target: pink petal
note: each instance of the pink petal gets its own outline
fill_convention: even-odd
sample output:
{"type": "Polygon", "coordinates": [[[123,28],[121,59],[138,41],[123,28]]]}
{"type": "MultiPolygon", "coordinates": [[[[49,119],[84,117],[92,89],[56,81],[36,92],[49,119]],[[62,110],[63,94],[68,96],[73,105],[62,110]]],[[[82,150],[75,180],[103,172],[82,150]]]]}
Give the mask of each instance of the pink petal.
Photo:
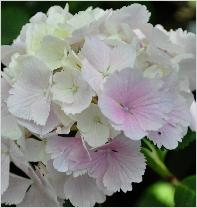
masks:
{"type": "Polygon", "coordinates": [[[47,152],[52,154],[52,158],[54,158],[53,164],[55,169],[56,169],[61,172],[65,172],[70,171],[79,170],[83,167],[80,166],[83,166],[82,159],[84,159],[84,161],[89,161],[89,157],[82,143],[82,142],[81,138],[77,137],[74,138],[72,137],[63,138],[58,136],[53,136],[49,138],[48,137],[47,148],[47,152]]]}
{"type": "Polygon", "coordinates": [[[119,191],[121,189],[125,192],[132,189],[131,184],[133,182],[140,182],[144,173],[145,165],[145,161],[143,156],[140,152],[140,143],[132,141],[122,135],[120,135],[113,139],[112,142],[99,148],[95,151],[91,151],[91,157],[92,159],[88,167],[88,173],[97,180],[102,182],[107,189],[112,192],[119,191]]]}
{"type": "Polygon", "coordinates": [[[127,68],[113,74],[106,81],[104,85],[102,94],[99,98],[99,106],[102,112],[106,117],[110,119],[112,124],[116,130],[123,130],[126,136],[132,139],[140,139],[146,135],[148,130],[157,130],[162,127],[164,123],[164,119],[167,117],[167,113],[169,113],[173,106],[172,98],[171,94],[161,89],[162,85],[162,80],[156,80],[144,78],[141,72],[131,68],[127,68]]]}

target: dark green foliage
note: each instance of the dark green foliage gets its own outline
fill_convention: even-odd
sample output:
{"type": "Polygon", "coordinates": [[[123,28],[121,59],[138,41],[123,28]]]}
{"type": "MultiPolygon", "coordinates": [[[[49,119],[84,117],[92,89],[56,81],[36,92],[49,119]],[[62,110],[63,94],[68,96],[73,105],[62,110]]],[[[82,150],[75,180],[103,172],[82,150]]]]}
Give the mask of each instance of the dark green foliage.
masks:
{"type": "Polygon", "coordinates": [[[194,176],[190,176],[186,178],[179,184],[178,184],[175,190],[175,206],[182,207],[195,207],[196,203],[196,177],[194,176]]]}

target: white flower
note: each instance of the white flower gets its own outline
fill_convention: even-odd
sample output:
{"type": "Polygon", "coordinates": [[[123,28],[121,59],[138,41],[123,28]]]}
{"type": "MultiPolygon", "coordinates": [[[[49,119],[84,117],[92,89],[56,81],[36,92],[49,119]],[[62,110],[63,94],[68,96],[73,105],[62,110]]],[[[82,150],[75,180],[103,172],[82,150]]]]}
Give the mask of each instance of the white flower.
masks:
{"type": "Polygon", "coordinates": [[[26,191],[31,184],[32,183],[29,179],[18,176],[14,174],[11,173],[8,175],[10,183],[8,188],[6,192],[2,195],[1,200],[2,203],[5,203],[9,205],[15,204],[19,204],[23,199],[25,197],[26,191]]]}
{"type": "Polygon", "coordinates": [[[3,77],[12,84],[15,83],[18,78],[19,75],[23,69],[24,62],[27,60],[27,56],[25,55],[21,55],[17,53],[16,53],[12,55],[11,60],[8,66],[4,69],[3,73],[3,77]]]}
{"type": "Polygon", "coordinates": [[[46,150],[46,141],[44,140],[39,140],[32,138],[23,138],[18,142],[20,145],[21,151],[22,151],[26,160],[30,162],[37,162],[41,161],[42,163],[46,164],[47,162],[50,158],[50,154],[46,153],[45,148],[46,150]]]}
{"type": "Polygon", "coordinates": [[[92,178],[85,173],[79,174],[81,175],[76,175],[76,172],[72,173],[74,174],[69,176],[64,173],[61,173],[55,170],[52,165],[51,161],[50,160],[47,164],[47,168],[48,172],[47,177],[55,190],[59,197],[63,199],[69,199],[71,203],[75,206],[86,206],[91,207],[95,205],[95,203],[103,203],[106,199],[105,195],[96,184],[96,180],[92,178]]]}
{"type": "Polygon", "coordinates": [[[59,204],[58,200],[57,199],[57,193],[48,180],[42,167],[38,168],[37,169],[37,166],[35,171],[31,168],[29,167],[28,171],[25,173],[31,178],[29,179],[17,176],[13,174],[10,174],[10,180],[11,182],[9,187],[6,192],[2,195],[2,202],[8,204],[16,204],[20,207],[39,206],[47,207],[48,206],[58,206],[59,204]]]}
{"type": "Polygon", "coordinates": [[[50,69],[53,70],[63,66],[63,63],[64,59],[67,55],[66,43],[65,41],[60,39],[53,36],[45,36],[41,42],[41,46],[40,47],[35,55],[39,58],[44,62],[45,62],[50,69]]]}
{"type": "Polygon", "coordinates": [[[189,81],[191,91],[196,89],[196,76],[195,72],[196,66],[196,45],[194,44],[196,41],[196,35],[192,33],[184,31],[183,30],[179,28],[179,29],[175,31],[171,30],[169,33],[170,38],[173,43],[179,45],[180,49],[181,49],[178,55],[177,61],[179,65],[179,73],[180,79],[185,79],[186,77],[189,81]]]}
{"type": "Polygon", "coordinates": [[[86,11],[81,11],[74,15],[71,19],[66,22],[71,25],[72,25],[73,28],[78,29],[82,28],[86,26],[103,16],[105,12],[104,11],[104,10],[98,8],[92,9],[92,7],[90,7],[85,10],[86,11]]]}
{"type": "Polygon", "coordinates": [[[137,28],[144,28],[148,21],[150,16],[150,14],[144,5],[137,4],[133,4],[127,7],[123,7],[114,11],[113,10],[106,19],[104,23],[104,34],[106,34],[107,39],[109,39],[117,41],[130,43],[132,40],[134,36],[133,30],[137,28]]]}
{"type": "Polygon", "coordinates": [[[83,77],[98,94],[101,89],[102,89],[102,86],[107,77],[115,71],[119,71],[127,67],[132,67],[134,63],[136,56],[136,54],[135,47],[131,45],[121,45],[117,47],[111,48],[102,41],[97,38],[93,37],[90,38],[86,38],[85,43],[82,49],[82,53],[85,59],[83,62],[82,71],[82,73],[83,77]]]}
{"type": "Polygon", "coordinates": [[[37,124],[41,125],[45,125],[50,111],[49,85],[50,77],[51,76],[50,71],[40,60],[29,55],[23,63],[23,68],[21,73],[13,87],[10,91],[10,95],[7,102],[8,108],[11,113],[17,117],[27,120],[33,120],[37,124]]]}
{"type": "Polygon", "coordinates": [[[81,11],[76,14],[71,18],[67,21],[67,24],[71,26],[72,30],[72,35],[69,39],[70,44],[74,44],[80,46],[84,39],[87,35],[100,33],[99,32],[99,28],[104,19],[105,19],[106,11],[103,10],[99,8],[92,9],[92,7],[90,7],[85,10],[86,11],[81,11]]]}
{"type": "Polygon", "coordinates": [[[1,193],[5,192],[8,187],[9,183],[9,179],[10,161],[11,161],[18,167],[23,170],[26,170],[27,168],[27,162],[24,156],[22,151],[21,151],[14,141],[7,139],[2,139],[1,142],[1,178],[3,179],[1,185],[1,193]]]}
{"type": "Polygon", "coordinates": [[[109,138],[112,138],[118,134],[118,132],[113,129],[110,125],[108,121],[101,112],[99,108],[96,104],[91,104],[89,107],[80,114],[75,116],[77,122],[77,126],[80,131],[81,134],[84,139],[89,145],[93,147],[97,147],[103,145],[107,142],[109,138]]]}
{"type": "Polygon", "coordinates": [[[70,36],[71,32],[69,27],[67,27],[64,25],[62,25],[56,28],[55,29],[53,25],[50,25],[44,22],[39,22],[41,23],[30,24],[27,30],[26,35],[26,41],[27,53],[32,55],[36,55],[37,51],[40,49],[42,41],[43,41],[44,37],[49,35],[54,36],[61,39],[64,39],[70,36]]]}
{"type": "Polygon", "coordinates": [[[69,6],[67,3],[64,9],[62,7],[58,6],[54,6],[50,7],[48,11],[47,12],[47,18],[46,22],[49,24],[53,25],[54,26],[60,24],[64,24],[71,18],[72,18],[73,15],[70,13],[69,12],[69,6]]]}
{"type": "Polygon", "coordinates": [[[137,32],[140,32],[143,36],[142,40],[138,37],[140,40],[141,49],[139,51],[136,65],[140,68],[145,71],[145,76],[150,77],[155,77],[156,74],[162,77],[167,75],[173,71],[178,71],[178,65],[174,60],[173,58],[176,52],[179,51],[179,47],[171,42],[168,33],[159,27],[158,26],[154,27],[153,26],[149,24],[148,26],[137,32]]]}
{"type": "Polygon", "coordinates": [[[70,117],[64,113],[58,105],[54,105],[54,111],[56,115],[61,123],[63,127],[58,127],[57,132],[59,134],[68,134],[70,131],[71,126],[76,122],[70,117]]]}
{"type": "Polygon", "coordinates": [[[55,74],[53,79],[54,83],[53,88],[52,86],[53,99],[59,103],[63,111],[67,114],[74,114],[79,113],[88,107],[91,101],[94,94],[93,92],[87,83],[83,80],[81,76],[81,72],[73,69],[65,68],[64,70],[55,74]]]}
{"type": "Polygon", "coordinates": [[[1,93],[2,91],[1,98],[2,103],[1,108],[1,129],[1,136],[6,139],[17,140],[22,137],[23,133],[22,127],[19,126],[16,118],[12,115],[10,113],[8,110],[7,105],[7,99],[9,95],[9,91],[11,87],[6,80],[2,78],[1,81],[1,93]]]}
{"type": "Polygon", "coordinates": [[[99,203],[103,203],[106,199],[106,198],[103,192],[97,187],[96,182],[94,178],[92,178],[86,174],[85,175],[79,176],[78,177],[68,176],[68,178],[65,183],[64,187],[64,191],[66,199],[69,199],[74,206],[90,207],[94,206],[96,202],[99,203]]]}
{"type": "Polygon", "coordinates": [[[52,104],[49,114],[49,115],[45,124],[46,125],[40,125],[35,123],[34,121],[30,120],[20,119],[18,118],[17,120],[20,125],[26,128],[31,132],[38,135],[43,138],[45,136],[50,132],[60,125],[60,122],[57,116],[54,111],[53,106],[52,104]]]}

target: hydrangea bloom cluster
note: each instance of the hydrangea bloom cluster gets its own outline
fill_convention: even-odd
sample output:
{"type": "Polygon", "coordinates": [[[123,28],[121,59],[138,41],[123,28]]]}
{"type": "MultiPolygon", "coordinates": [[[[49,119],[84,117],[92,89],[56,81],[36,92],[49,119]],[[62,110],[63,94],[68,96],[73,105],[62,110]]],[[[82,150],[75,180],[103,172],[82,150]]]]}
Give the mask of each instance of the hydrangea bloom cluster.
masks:
{"type": "Polygon", "coordinates": [[[51,7],[46,14],[39,12],[33,16],[27,24],[23,26],[19,36],[14,40],[12,45],[2,45],[2,62],[5,66],[1,79],[2,105],[1,175],[2,179],[1,190],[3,203],[21,206],[62,206],[64,199],[69,199],[74,206],[93,206],[97,203],[103,203],[109,195],[121,190],[125,192],[132,190],[132,183],[140,183],[146,167],[145,158],[140,151],[141,141],[145,136],[154,142],[159,148],[163,146],[168,149],[175,149],[186,133],[189,126],[195,130],[195,104],[192,92],[195,88],[195,35],[180,29],[167,31],[160,25],[153,26],[149,22],[150,14],[146,7],[139,4],[133,4],[117,10],[106,10],[89,8],[74,15],[70,13],[67,4],[64,9],[58,6],[51,7]],[[10,172],[10,161],[25,173],[27,177],[23,177],[10,172]],[[69,136],[71,132],[77,134],[73,137],[69,136]]]}

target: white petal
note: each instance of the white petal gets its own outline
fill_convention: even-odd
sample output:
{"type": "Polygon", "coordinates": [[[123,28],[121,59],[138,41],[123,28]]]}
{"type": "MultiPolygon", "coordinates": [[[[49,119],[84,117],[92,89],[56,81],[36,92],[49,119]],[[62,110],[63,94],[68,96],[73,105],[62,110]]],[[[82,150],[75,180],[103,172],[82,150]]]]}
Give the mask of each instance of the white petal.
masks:
{"type": "Polygon", "coordinates": [[[42,161],[45,165],[47,161],[48,160],[50,159],[50,155],[45,152],[45,146],[46,146],[44,141],[39,141],[35,139],[31,138],[27,138],[29,139],[25,139],[25,142],[24,155],[27,161],[34,162],[42,161]]]}
{"type": "Polygon", "coordinates": [[[190,108],[190,112],[192,116],[192,120],[190,126],[190,128],[194,131],[196,131],[196,116],[197,118],[196,107],[197,109],[196,103],[194,100],[190,108]]]}
{"type": "Polygon", "coordinates": [[[47,168],[48,172],[47,177],[50,182],[55,190],[58,197],[63,198],[61,199],[65,199],[64,192],[64,184],[66,180],[68,177],[65,173],[61,173],[57,171],[53,168],[53,164],[52,161],[49,161],[47,164],[47,168]]]}
{"type": "Polygon", "coordinates": [[[55,82],[56,81],[52,89],[53,93],[53,98],[61,103],[60,104],[60,105],[63,111],[67,114],[74,114],[79,113],[88,107],[91,101],[94,94],[94,93],[88,84],[82,79],[81,72],[77,70],[68,68],[65,68],[64,71],[59,72],[57,76],[58,76],[58,80],[56,76],[55,78],[55,82]]]}
{"type": "Polygon", "coordinates": [[[1,117],[1,135],[2,137],[14,140],[18,140],[22,135],[22,130],[19,126],[15,117],[10,114],[10,112],[8,112],[7,106],[3,103],[2,102],[1,117]]]}
{"type": "Polygon", "coordinates": [[[98,93],[102,85],[103,79],[103,78],[102,74],[97,71],[87,60],[88,59],[84,59],[83,61],[82,72],[83,79],[87,81],[88,83],[92,88],[94,90],[98,93]]]}
{"type": "Polygon", "coordinates": [[[25,51],[25,47],[21,45],[2,45],[1,48],[1,52],[2,56],[1,59],[2,63],[6,66],[8,66],[11,61],[11,58],[14,53],[18,53],[23,54],[25,51]]]}
{"type": "Polygon", "coordinates": [[[188,104],[184,98],[180,96],[174,96],[174,102],[175,104],[171,112],[169,112],[168,117],[165,124],[164,123],[163,127],[156,131],[149,132],[149,137],[159,147],[163,146],[168,149],[173,149],[177,147],[178,145],[178,141],[181,141],[183,137],[187,132],[188,127],[191,122],[191,117],[188,104]]]}
{"type": "Polygon", "coordinates": [[[63,71],[59,72],[56,73],[53,78],[54,83],[55,83],[52,88],[53,95],[53,99],[62,102],[71,103],[74,101],[74,97],[72,89],[73,85],[74,85],[73,80],[75,77],[80,75],[76,72],[68,69],[68,70],[63,71]]]}
{"type": "Polygon", "coordinates": [[[45,135],[57,127],[60,123],[56,115],[55,115],[53,110],[51,110],[49,114],[48,118],[45,125],[43,126],[35,124],[33,121],[29,121],[22,119],[18,119],[18,123],[26,128],[31,132],[38,134],[41,136],[44,136],[45,135]]]}
{"type": "Polygon", "coordinates": [[[179,63],[179,70],[180,78],[187,78],[189,81],[190,90],[192,91],[196,89],[196,60],[195,58],[185,58],[187,59],[182,59],[179,63]]]}
{"type": "Polygon", "coordinates": [[[110,28],[108,29],[120,28],[118,27],[121,23],[125,23],[127,24],[133,29],[139,28],[140,26],[144,26],[144,24],[148,22],[150,15],[150,14],[144,5],[139,4],[135,3],[136,4],[131,4],[131,5],[127,7],[123,7],[120,9],[114,11],[111,16],[107,19],[106,24],[107,29],[110,28]]]}
{"type": "Polygon", "coordinates": [[[106,199],[104,194],[100,191],[96,185],[95,180],[87,175],[83,175],[75,178],[72,176],[71,176],[67,179],[64,187],[65,197],[70,200],[73,205],[76,206],[81,206],[81,207],[85,206],[89,207],[94,206],[96,202],[99,203],[103,203],[105,200],[106,199]]]}
{"type": "Polygon", "coordinates": [[[109,66],[110,56],[110,48],[103,42],[97,38],[91,37],[92,38],[87,38],[85,39],[85,43],[82,49],[82,53],[84,56],[97,70],[102,72],[104,70],[109,66]]]}
{"type": "Polygon", "coordinates": [[[91,104],[89,108],[85,110],[80,114],[77,117],[76,115],[77,124],[82,136],[83,136],[85,141],[91,146],[93,147],[97,147],[102,145],[105,144],[110,136],[110,126],[106,119],[102,114],[99,109],[97,105],[93,104],[91,104]]]}
{"type": "Polygon", "coordinates": [[[22,151],[15,142],[10,142],[10,153],[11,161],[18,167],[26,173],[27,173],[29,164],[27,162],[26,158],[25,158],[23,153],[22,151]]]}
{"type": "Polygon", "coordinates": [[[11,139],[15,140],[19,139],[22,135],[22,130],[17,123],[16,119],[8,112],[7,106],[6,102],[9,95],[9,91],[11,87],[8,83],[3,77],[1,80],[1,99],[2,103],[1,108],[1,120],[2,118],[1,127],[1,135],[2,137],[11,139]]]}
{"type": "Polygon", "coordinates": [[[3,78],[1,78],[1,99],[5,102],[6,102],[9,95],[9,90],[11,89],[11,85],[3,78]]]}
{"type": "Polygon", "coordinates": [[[6,151],[8,151],[6,146],[4,145],[1,146],[1,152],[2,150],[1,155],[1,194],[6,191],[7,187],[8,189],[9,181],[9,176],[10,164],[10,160],[9,153],[6,153],[6,151]]]}
{"type": "Polygon", "coordinates": [[[50,109],[50,103],[47,99],[43,97],[43,98],[32,104],[31,109],[32,120],[35,121],[36,124],[41,125],[46,125],[47,119],[49,115],[50,109]]]}
{"type": "Polygon", "coordinates": [[[167,123],[167,124],[156,132],[150,132],[148,136],[159,148],[163,145],[166,148],[172,150],[170,149],[174,149],[178,146],[178,142],[181,141],[184,136],[187,132],[187,128],[185,127],[178,126],[174,126],[170,124],[167,123]]]}
{"type": "Polygon", "coordinates": [[[1,202],[4,203],[11,205],[12,204],[18,204],[24,199],[26,192],[26,191],[28,188],[32,183],[33,182],[29,179],[20,177],[16,175],[12,174],[10,174],[10,183],[8,188],[6,192],[2,195],[1,202]]]}
{"type": "Polygon", "coordinates": [[[82,136],[83,136],[85,141],[91,146],[93,147],[97,147],[102,145],[106,143],[108,139],[110,134],[109,133],[109,127],[105,126],[101,124],[96,124],[90,132],[84,133],[82,131],[82,136]]]}
{"type": "Polygon", "coordinates": [[[59,106],[55,105],[54,106],[54,111],[58,118],[61,122],[65,128],[63,130],[65,131],[66,129],[68,134],[70,131],[71,126],[76,122],[72,119],[61,110],[59,106]]]}
{"type": "Polygon", "coordinates": [[[38,104],[42,104],[48,109],[50,104],[48,100],[46,103],[45,91],[47,90],[49,83],[50,73],[48,68],[40,61],[34,57],[29,56],[23,63],[23,70],[19,76],[19,77],[13,88],[10,91],[10,96],[8,99],[8,108],[11,113],[16,116],[23,119],[32,120],[32,119],[39,124],[43,125],[45,124],[48,117],[49,112],[47,111],[43,114],[42,121],[40,118],[40,113],[34,111],[34,107],[38,107],[43,109],[43,107],[38,104]]]}
{"type": "Polygon", "coordinates": [[[35,15],[30,18],[30,22],[33,23],[37,23],[46,21],[47,17],[45,16],[47,15],[41,12],[37,12],[35,15]]]}
{"type": "Polygon", "coordinates": [[[24,199],[20,204],[17,205],[20,207],[57,207],[59,205],[57,201],[56,201],[49,195],[45,192],[42,188],[38,188],[35,184],[32,184],[32,185],[29,190],[28,190],[24,199]]]}
{"type": "Polygon", "coordinates": [[[79,91],[76,93],[74,101],[72,104],[68,104],[64,103],[62,105],[62,111],[63,109],[66,114],[76,114],[81,112],[86,109],[90,105],[92,98],[92,97],[94,94],[93,92],[87,83],[80,83],[83,85],[80,85],[79,91]]]}
{"type": "Polygon", "coordinates": [[[115,72],[114,71],[123,69],[129,67],[133,67],[136,56],[136,50],[134,46],[130,44],[131,45],[121,45],[117,47],[115,47],[112,51],[110,59],[111,64],[110,69],[111,72],[115,72]]]}
{"type": "Polygon", "coordinates": [[[40,49],[37,51],[36,56],[45,62],[51,70],[58,68],[62,66],[62,61],[64,57],[64,50],[66,46],[66,45],[65,41],[62,40],[52,36],[45,36],[42,41],[40,49]]]}

